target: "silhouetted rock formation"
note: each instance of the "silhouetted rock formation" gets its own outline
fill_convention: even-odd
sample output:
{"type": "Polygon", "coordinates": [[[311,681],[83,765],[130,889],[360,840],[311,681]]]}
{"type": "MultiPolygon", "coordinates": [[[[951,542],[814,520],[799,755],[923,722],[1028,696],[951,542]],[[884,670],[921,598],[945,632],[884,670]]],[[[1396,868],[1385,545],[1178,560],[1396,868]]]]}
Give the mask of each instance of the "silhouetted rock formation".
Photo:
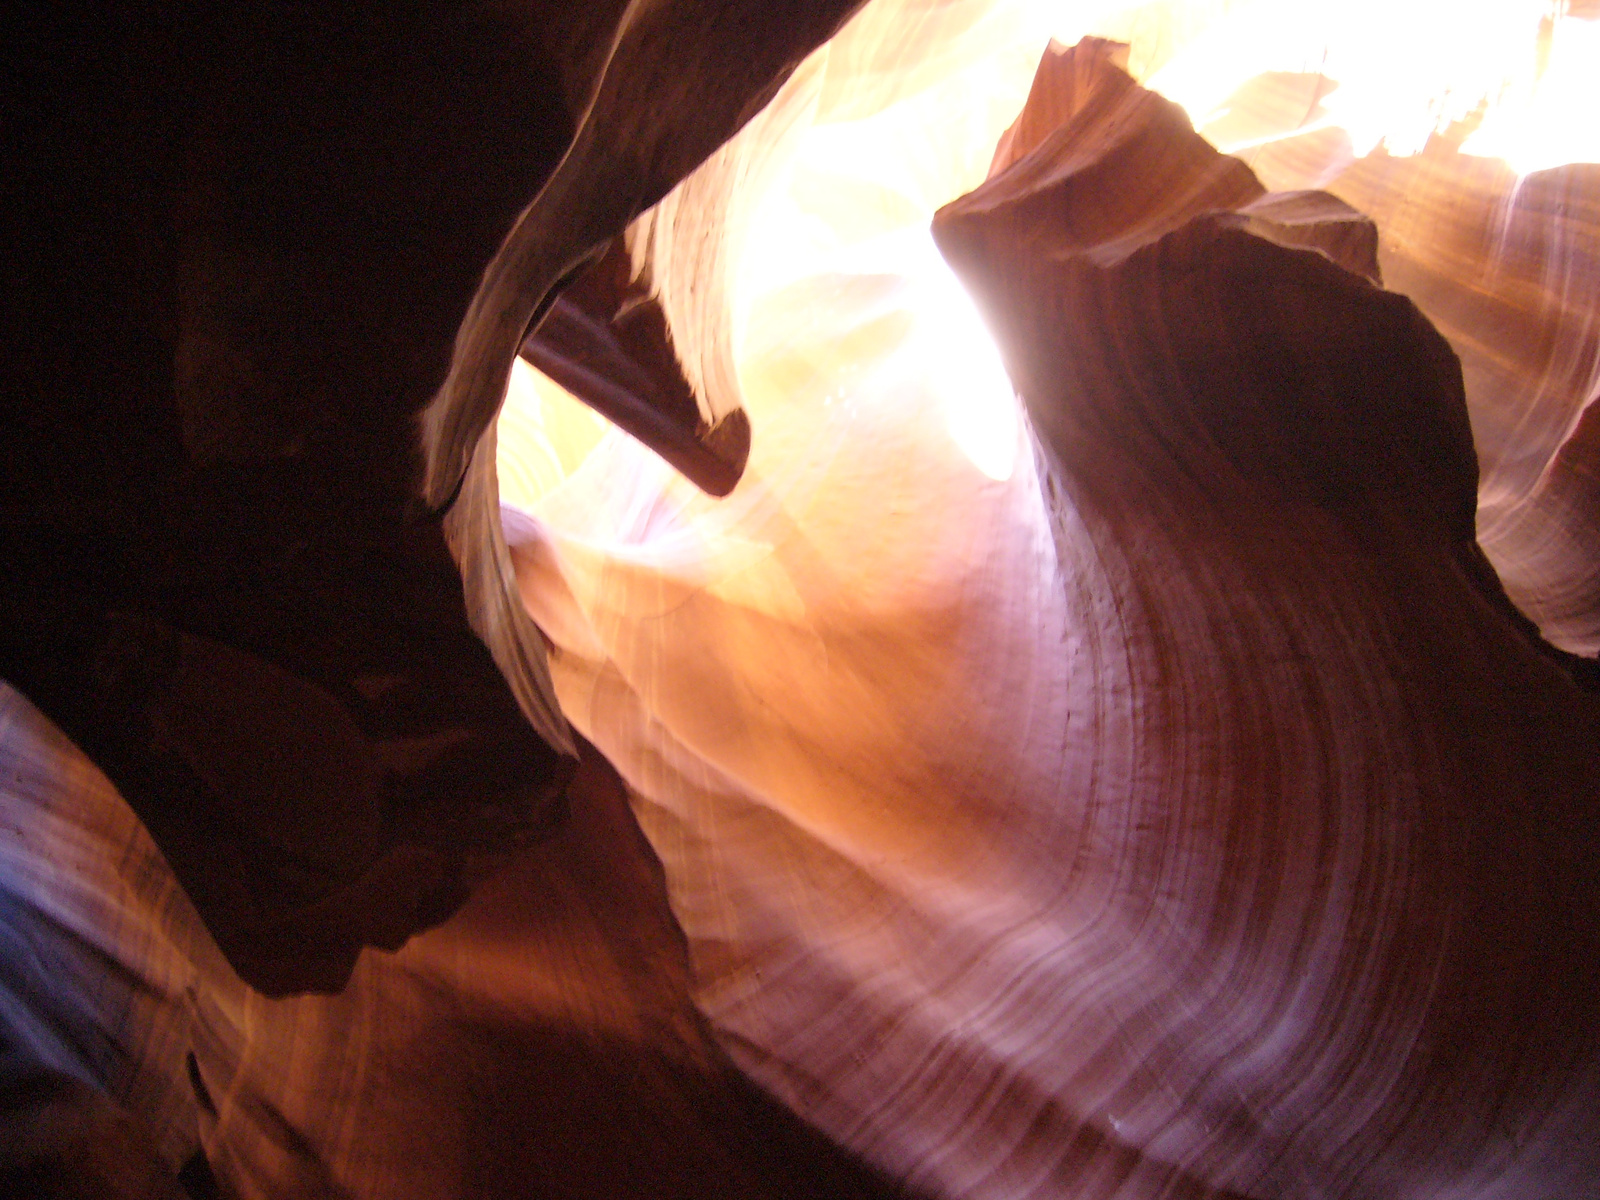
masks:
{"type": "MultiPolygon", "coordinates": [[[[1562,1194],[1588,1187],[1600,1168],[1594,1101],[1600,1052],[1600,857],[1585,833],[1600,817],[1600,777],[1590,753],[1600,713],[1507,599],[1476,544],[1477,470],[1457,358],[1411,303],[1338,266],[1349,240],[1309,254],[1249,213],[1273,202],[1229,203],[1212,181],[1238,169],[1188,133],[1180,114],[1110,74],[1107,107],[1084,101],[1057,132],[937,218],[935,236],[984,305],[1036,431],[1060,559],[1102,685],[1089,718],[1100,779],[1131,758],[1134,833],[1105,847],[1125,864],[1096,921],[1126,931],[1160,971],[1123,976],[1144,1014],[1137,1027],[1105,1028],[1102,1054],[1063,1087],[1086,1123],[1142,1148],[1138,1186],[1105,1187],[1103,1195],[1145,1195],[1170,1174],[1255,1195],[1562,1194]]],[[[1095,1008],[1067,1001],[1060,1018],[1085,1037],[1095,1008]]],[[[1076,53],[1056,51],[1040,71],[1070,74],[1076,53]]],[[[1367,227],[1356,268],[1371,278],[1375,245],[1367,227]]]]}
{"type": "Polygon", "coordinates": [[[632,259],[620,237],[553,302],[548,313],[522,343],[521,354],[553,381],[653,449],[706,492],[720,496],[732,491],[743,471],[751,445],[749,422],[742,410],[734,410],[713,426],[702,417],[695,393],[676,358],[660,302],[651,295],[649,279],[634,279],[632,259]]]}

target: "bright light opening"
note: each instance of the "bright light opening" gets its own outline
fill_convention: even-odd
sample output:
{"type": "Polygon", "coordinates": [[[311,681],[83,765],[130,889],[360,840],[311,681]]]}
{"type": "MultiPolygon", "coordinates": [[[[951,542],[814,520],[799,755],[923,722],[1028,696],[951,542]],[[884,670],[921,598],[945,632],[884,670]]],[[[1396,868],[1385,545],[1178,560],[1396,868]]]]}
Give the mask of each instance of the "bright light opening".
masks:
{"type": "MultiPolygon", "coordinates": [[[[855,44],[832,50],[811,125],[793,141],[781,180],[760,203],[740,270],[738,303],[730,318],[745,344],[765,348],[740,368],[758,374],[788,325],[808,323],[790,307],[841,293],[826,286],[794,288],[804,278],[893,276],[897,318],[910,332],[882,341],[875,364],[910,382],[977,471],[996,481],[1010,477],[1021,441],[1019,407],[987,329],[927,237],[933,211],[983,182],[996,140],[1022,106],[1041,52],[1051,35],[1068,44],[1089,33],[1130,43],[1130,73],[1185,107],[1200,132],[1261,170],[1268,188],[1325,187],[1362,155],[1421,155],[1437,136],[1464,154],[1500,158],[1517,174],[1600,158],[1600,21],[1570,16],[1564,0],[1016,0],[959,5],[935,14],[888,2],[871,5],[843,35],[864,31],[855,44]],[[1344,142],[1304,171],[1269,168],[1256,151],[1313,133],[1344,142]],[[892,53],[872,45],[900,38],[892,53]]],[[[600,441],[603,425],[547,380],[519,365],[502,423],[501,470],[505,499],[526,506],[553,489],[600,441]]],[[[747,376],[745,391],[780,403],[781,381],[747,376]]],[[[859,345],[840,356],[860,378],[859,345]]]]}
{"type": "Polygon", "coordinates": [[[924,266],[912,273],[918,320],[913,335],[898,352],[915,360],[930,390],[939,398],[947,431],[972,464],[992,481],[1008,480],[1013,471],[1021,437],[1018,401],[997,346],[972,300],[938,252],[930,237],[925,238],[924,266]]]}

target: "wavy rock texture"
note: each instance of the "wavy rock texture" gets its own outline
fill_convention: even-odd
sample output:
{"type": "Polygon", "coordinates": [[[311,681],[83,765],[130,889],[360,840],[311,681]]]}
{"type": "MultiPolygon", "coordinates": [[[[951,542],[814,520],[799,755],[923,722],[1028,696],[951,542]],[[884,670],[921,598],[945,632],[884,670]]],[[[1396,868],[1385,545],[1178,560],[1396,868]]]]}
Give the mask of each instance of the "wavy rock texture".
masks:
{"type": "MultiPolygon", "coordinates": [[[[177,1195],[172,1173],[201,1147],[222,1194],[241,1198],[597,1196],[879,1198],[899,1194],[749,1088],[709,1041],[689,1001],[683,944],[669,916],[659,877],[609,769],[591,755],[574,785],[572,821],[479,891],[458,916],[395,956],[366,954],[340,996],[271,1000],[249,989],[227,966],[144,829],[106,780],[30,703],[4,688],[0,702],[0,1051],[6,1137],[0,1141],[0,1191],[8,1195],[126,1197],[177,1195]],[[124,1191],[87,1177],[73,1147],[88,1135],[105,1149],[107,1169],[134,1175],[124,1191]]],[[[207,1175],[191,1164],[186,1183],[207,1175]]]]}
{"type": "MultiPolygon", "coordinates": [[[[1522,182],[1507,256],[1486,216],[1512,177],[1441,145],[1418,160],[1351,159],[1337,132],[1257,180],[1195,139],[1181,115],[1116,74],[1105,42],[1051,57],[986,186],[944,221],[946,242],[987,304],[1032,422],[991,471],[938,418],[966,364],[922,324],[927,280],[894,254],[867,268],[785,262],[764,291],[741,279],[737,227],[760,180],[865,214],[892,241],[932,205],[982,183],[998,123],[973,162],[939,163],[1001,104],[964,47],[1015,41],[1014,18],[987,0],[903,0],[874,6],[793,78],[777,119],[786,145],[807,122],[847,147],[860,120],[943,111],[952,143],[910,153],[897,191],[827,177],[752,137],[719,153],[661,221],[633,228],[686,379],[737,390],[755,431],[745,482],[714,505],[639,446],[552,410],[516,450],[529,513],[505,512],[520,596],[551,638],[562,707],[628,782],[587,757],[566,819],[447,922],[391,954],[365,953],[341,996],[270,1001],[237,980],[136,820],[100,775],[24,700],[0,692],[0,1011],[7,1124],[57,1154],[122,1137],[130,1190],[166,1188],[199,1145],[221,1185],[242,1196],[883,1195],[890,1189],[743,1085],[722,1054],[838,1142],[926,1193],[965,1197],[1584,1197],[1600,1175],[1595,702],[1511,606],[1474,539],[1479,444],[1487,464],[1477,526],[1517,598],[1569,647],[1592,635],[1592,421],[1583,410],[1589,184],[1581,167],[1522,182]],[[1407,300],[1373,287],[1382,269],[1452,340],[1466,370],[1407,300]],[[962,109],[923,104],[955,66],[962,109]],[[665,877],[628,820],[630,798],[665,877]]],[[[204,694],[227,681],[228,655],[184,643],[163,718],[200,773],[242,774],[202,733],[204,694]]],[[[558,54],[564,104],[580,113],[604,68],[583,25],[558,54]]],[[[323,782],[363,778],[345,726],[311,698],[323,782]]],[[[1269,82],[1310,112],[1320,84],[1299,77],[1269,82]]],[[[496,502],[487,468],[464,501],[482,521],[496,502]]],[[[335,827],[345,850],[366,844],[354,818],[335,827]]],[[[1002,390],[987,415],[1016,419],[1002,390]]]]}
{"type": "MultiPolygon", "coordinates": [[[[1577,433],[1582,414],[1600,393],[1600,325],[1594,298],[1600,291],[1600,165],[1580,162],[1518,176],[1501,161],[1462,152],[1475,122],[1447,127],[1413,156],[1392,156],[1381,149],[1355,160],[1348,136],[1323,106],[1339,90],[1339,82],[1314,73],[1272,72],[1253,78],[1233,93],[1201,131],[1219,145],[1244,144],[1238,155],[1273,189],[1327,188],[1372,218],[1381,233],[1380,259],[1388,286],[1411,297],[1459,355],[1481,468],[1479,530],[1483,546],[1514,599],[1558,646],[1593,658],[1600,649],[1592,565],[1600,551],[1594,522],[1562,498],[1577,493],[1594,470],[1593,452],[1577,433]]],[[[1569,19],[1596,18],[1573,7],[1569,19]]]]}
{"type": "Polygon", "coordinates": [[[182,1073],[188,1041],[181,1017],[195,976],[187,956],[176,949],[170,927],[173,911],[199,922],[142,828],[103,776],[27,702],[8,687],[0,689],[0,1013],[0,1078],[5,1136],[0,1139],[0,1189],[14,1195],[175,1196],[175,1171],[199,1146],[195,1108],[182,1073]]]}
{"type": "Polygon", "coordinates": [[[1350,168],[1329,186],[1373,217],[1384,232],[1383,262],[1390,285],[1412,297],[1448,339],[1461,358],[1476,441],[1484,463],[1479,520],[1481,541],[1517,603],[1562,647],[1593,658],[1600,651],[1595,630],[1600,614],[1592,572],[1600,547],[1593,518],[1566,501],[1596,469],[1592,439],[1577,436],[1586,409],[1600,393],[1600,321],[1594,300],[1600,293],[1600,166],[1583,164],[1542,171],[1519,180],[1495,162],[1458,154],[1448,142],[1438,138],[1419,159],[1397,161],[1374,155],[1350,168]]]}
{"type": "Polygon", "coordinates": [[[529,608],[558,644],[554,675],[566,709],[632,786],[689,941],[699,1003],[741,1067],[839,1140],[943,1196],[1504,1196],[1590,1194],[1600,1163],[1596,1125],[1600,866],[1590,842],[1600,791],[1591,751],[1600,711],[1508,603],[1474,540],[1477,468],[1456,356],[1407,299],[1377,289],[1372,228],[1331,197],[1275,197],[1193,135],[1180,111],[1107,75],[1006,171],[940,217],[941,241],[983,298],[1038,437],[1038,468],[986,483],[925,414],[933,383],[885,353],[902,336],[895,279],[825,277],[792,286],[829,307],[749,335],[744,377],[758,437],[745,485],[715,510],[655,477],[600,495],[633,452],[612,442],[547,497],[513,547],[529,608]]]}
{"type": "Polygon", "coordinates": [[[1492,541],[1486,533],[1484,539],[1512,597],[1554,643],[1593,658],[1600,650],[1600,568],[1595,550],[1600,538],[1600,408],[1590,402],[1525,499],[1494,523],[1492,541]]]}

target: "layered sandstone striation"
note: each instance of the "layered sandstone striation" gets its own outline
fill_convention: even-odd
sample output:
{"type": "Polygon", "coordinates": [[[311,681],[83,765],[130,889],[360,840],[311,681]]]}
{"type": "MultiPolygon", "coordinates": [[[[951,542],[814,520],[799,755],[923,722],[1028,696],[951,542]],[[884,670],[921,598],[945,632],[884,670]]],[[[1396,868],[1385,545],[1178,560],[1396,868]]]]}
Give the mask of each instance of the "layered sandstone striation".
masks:
{"type": "MultiPolygon", "coordinates": [[[[840,1141],[940,1195],[1338,1196],[1582,1194],[1595,1163],[1597,863],[1585,840],[1600,801],[1586,667],[1547,644],[1510,602],[1477,543],[1478,464],[1457,355],[1409,298],[1387,291],[1373,222],[1326,193],[1273,193],[1197,137],[1181,112],[1119,73],[1111,46],[1051,51],[989,181],[939,214],[935,236],[980,301],[1026,409],[1037,457],[1003,481],[979,479],[927,412],[932,385],[870,374],[897,340],[893,281],[833,275],[804,284],[831,312],[750,332],[747,397],[765,439],[815,455],[810,476],[764,461],[758,438],[746,485],[713,514],[651,478],[598,504],[584,465],[512,539],[525,599],[559,646],[554,676],[565,707],[632,786],[689,942],[699,1004],[741,1067],[840,1141]],[[788,382],[788,410],[758,411],[767,371],[788,382]]],[[[616,479],[624,448],[597,451],[616,479]]]]}
{"type": "MultiPolygon", "coordinates": [[[[682,24],[688,3],[574,10],[533,30],[442,19],[404,53],[301,64],[326,109],[281,113],[263,74],[212,79],[230,104],[197,131],[186,171],[241,156],[282,186],[192,187],[180,286],[162,290],[157,237],[104,260],[28,249],[4,378],[12,396],[51,383],[9,447],[5,650],[34,702],[0,691],[0,1181],[21,1186],[249,1196],[1070,1196],[1090,1199],[1589,1196],[1600,1173],[1600,777],[1593,661],[1594,615],[1593,167],[1517,175],[1440,135],[1416,156],[1365,155],[1332,125],[1277,139],[1336,110],[1332,81],[1307,71],[1257,77],[1202,132],[1259,146],[1222,156],[1103,39],[1048,50],[1020,7],[976,0],[878,2],[804,63],[843,5],[682,24]],[[519,348],[727,499],[714,501],[639,443],[552,411],[523,426],[479,438],[519,348]],[[944,295],[925,220],[940,205],[935,236],[978,300],[1010,375],[996,382],[944,295]],[[82,333],[34,346],[28,296],[54,320],[104,295],[95,360],[82,333]],[[461,63],[496,67],[465,94],[403,86],[461,63]],[[438,118],[399,136],[352,94],[438,118]],[[491,118],[466,138],[434,101],[463,94],[491,118]],[[524,717],[582,750],[571,785],[524,717]],[[409,499],[424,459],[451,538],[409,499]],[[695,129],[696,79],[755,80],[709,103],[695,129]],[[296,132],[309,160],[349,165],[321,176],[258,130],[296,132]],[[95,408],[108,376],[139,404],[95,408]],[[892,159],[873,183],[837,164],[892,159]],[[320,319],[337,296],[360,322],[320,319]]],[[[91,143],[117,153],[77,162],[60,128],[57,232],[96,212],[157,230],[160,188],[100,212],[68,184],[108,179],[167,110],[131,107],[91,143]]],[[[287,53],[306,40],[285,24],[260,44],[287,53]]]]}

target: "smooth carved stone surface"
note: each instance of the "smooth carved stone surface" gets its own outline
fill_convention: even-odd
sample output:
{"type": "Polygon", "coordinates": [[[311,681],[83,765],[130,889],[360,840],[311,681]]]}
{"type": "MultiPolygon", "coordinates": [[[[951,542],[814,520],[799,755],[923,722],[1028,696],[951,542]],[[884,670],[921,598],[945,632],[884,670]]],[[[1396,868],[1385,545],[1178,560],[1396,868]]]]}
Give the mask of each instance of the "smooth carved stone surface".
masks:
{"type": "MultiPolygon", "coordinates": [[[[1070,588],[1106,587],[1118,614],[1099,634],[1129,672],[1131,732],[1177,768],[1146,778],[1168,829],[1221,804],[1225,822],[1150,861],[1166,884],[1151,900],[1183,947],[1165,966],[1198,985],[1183,1018],[1275,1050],[1223,1065],[1198,1043],[1166,1043],[1164,1080],[1221,1125],[1197,1140],[1154,1125],[1174,1168],[1211,1184],[1276,1194],[1410,1194],[1444,1186],[1479,1194],[1573,1187],[1595,1170],[1595,1128],[1583,1111],[1595,1084],[1600,855],[1576,841],[1600,814],[1600,779],[1585,748],[1600,714],[1507,600],[1476,546],[1477,466],[1456,357],[1406,298],[1382,292],[1321,256],[1282,250],[1225,218],[1201,215],[1126,255],[1127,233],[1109,230],[1114,260],[1067,229],[1055,247],[982,195],[1007,185],[1005,174],[940,214],[935,235],[984,304],[1035,427],[1063,566],[1095,562],[1070,588]],[[1309,819],[1329,834],[1352,819],[1388,823],[1339,898],[1315,880],[1341,877],[1339,835],[1314,848],[1309,819]],[[1296,960],[1317,964],[1291,1001],[1282,996],[1296,960]],[[1257,1113],[1255,1128],[1224,1134],[1226,1111],[1257,1113]],[[1506,1123],[1544,1125],[1545,1140],[1506,1138],[1506,1123]],[[1341,935],[1317,952],[1315,930],[1337,912],[1341,935]],[[1321,1008],[1315,1034],[1292,1016],[1304,1004],[1321,1008]],[[1309,760],[1290,747],[1306,736],[1327,738],[1309,760]],[[1207,694],[1221,701],[1212,714],[1194,707],[1207,694]],[[1393,775],[1361,779],[1386,760],[1393,775]]],[[[1013,166],[1024,192],[1038,173],[1013,166]]]]}
{"type": "Polygon", "coordinates": [[[1332,190],[1373,218],[1383,232],[1387,280],[1416,301],[1460,354],[1490,487],[1483,499],[1488,515],[1525,495],[1600,383],[1600,322],[1588,301],[1600,276],[1600,202],[1595,199],[1600,166],[1586,163],[1539,172],[1520,180],[1498,161],[1460,154],[1444,138],[1435,138],[1424,153],[1406,160],[1370,155],[1339,176],[1332,190]]]}
{"type": "MultiPolygon", "coordinates": [[[[1298,497],[1356,502],[1368,486],[1384,491],[1419,523],[1447,522],[1451,539],[1470,539],[1476,503],[1476,461],[1454,355],[1407,301],[1364,285],[1378,276],[1376,232],[1370,221],[1326,193],[1263,194],[1249,170],[1196,135],[1180,109],[1136,85],[1109,60],[1104,44],[1091,38],[1082,47],[1047,49],[1028,104],[1010,132],[1013,147],[986,184],[939,211],[934,237],[1001,332],[1008,369],[1022,396],[1073,387],[1057,378],[1068,358],[1088,364],[1105,354],[1110,382],[1089,390],[1097,407],[1072,406],[1070,420],[1102,423],[1092,439],[1053,426],[1066,418],[1053,407],[1029,409],[1037,428],[1057,455],[1116,438],[1155,460],[1209,442],[1237,474],[1298,497]],[[1239,279],[1228,288],[1144,286],[1144,272],[1164,282],[1216,270],[1218,259],[1233,262],[1239,279]],[[1271,291],[1267,318],[1251,323],[1231,298],[1271,291]],[[1028,122],[1035,106],[1062,116],[1062,124],[1047,135],[1028,122]],[[1137,406],[1146,395],[1163,404],[1166,388],[1177,388],[1171,411],[1147,416],[1137,406]],[[1376,366],[1395,373],[1386,387],[1369,382],[1376,366]],[[1273,253],[1272,245],[1315,250],[1312,256],[1273,253]],[[1055,322],[1055,335],[1033,333],[1055,322]],[[1344,269],[1319,268],[1322,258],[1344,269]]],[[[1094,469],[1087,460],[1065,464],[1077,478],[1094,469]]]]}
{"type": "MultiPolygon", "coordinates": [[[[947,1197],[1502,1197],[1586,1195],[1600,1170],[1600,864],[1590,831],[1600,817],[1600,710],[1509,603],[1476,543],[1477,466],[1457,358],[1413,303],[1374,286],[1371,226],[1325,196],[1267,198],[1244,170],[1203,145],[1179,114],[1119,82],[1110,100],[1079,87],[1063,125],[939,219],[938,236],[979,297],[1026,405],[1037,455],[1004,481],[981,477],[932,420],[933,388],[882,347],[896,345],[895,280],[827,275],[805,286],[829,305],[752,330],[744,377],[785,384],[785,401],[760,410],[748,484],[715,510],[648,476],[600,500],[585,466],[512,539],[526,602],[557,645],[555,679],[568,712],[629,780],[688,940],[698,1002],[738,1064],[834,1138],[947,1197]],[[829,346],[836,371],[806,374],[829,346]]],[[[1091,68],[1056,55],[1045,70],[1115,79],[1097,51],[1091,68]]]]}
{"type": "Polygon", "coordinates": [[[1239,209],[1234,224],[1250,233],[1285,247],[1315,249],[1348,271],[1381,286],[1382,282],[1378,251],[1378,231],[1372,220],[1325,191],[1301,191],[1269,194],[1239,209]]]}
{"type": "Polygon", "coordinates": [[[1600,654],[1600,544],[1600,407],[1591,402],[1582,412],[1573,431],[1563,441],[1525,501],[1494,523],[1493,557],[1510,594],[1553,642],[1591,656],[1600,654]]]}
{"type": "MultiPolygon", "coordinates": [[[[1240,145],[1239,155],[1273,189],[1328,188],[1372,218],[1383,235],[1380,253],[1389,286],[1413,299],[1460,356],[1481,467],[1479,533],[1483,546],[1519,607],[1537,618],[1545,634],[1566,649],[1592,657],[1600,650],[1588,577],[1595,556],[1593,532],[1558,507],[1546,508],[1555,475],[1572,470],[1579,450],[1556,459],[1587,406],[1600,394],[1600,328],[1592,299],[1600,287],[1600,165],[1578,162],[1521,176],[1500,160],[1463,152],[1483,113],[1444,127],[1413,155],[1392,155],[1381,146],[1358,160],[1336,113],[1339,83],[1320,74],[1268,72],[1239,87],[1200,128],[1217,145],[1240,145]]],[[[1588,17],[1567,6],[1568,33],[1588,17]]]]}
{"type": "Polygon", "coordinates": [[[273,1000],[249,988],[225,963],[149,837],[104,777],[29,702],[0,687],[0,1132],[0,1193],[41,1199],[148,1200],[178,1196],[177,1169],[198,1200],[206,1177],[238,1200],[341,1197],[439,1200],[529,1196],[888,1200],[899,1193],[741,1080],[711,1042],[690,1002],[684,945],[667,908],[658,866],[640,836],[614,774],[590,751],[573,786],[573,818],[478,891],[456,916],[394,954],[365,954],[342,995],[273,1000]]]}
{"type": "Polygon", "coordinates": [[[1039,254],[1079,253],[1112,262],[1150,238],[1177,227],[1197,212],[1238,209],[1262,197],[1264,190],[1245,165],[1216,151],[1195,133],[1180,107],[1138,86],[1111,62],[1103,43],[1091,39],[1083,57],[1054,44],[1048,49],[1029,100],[991,167],[991,181],[943,210],[935,227],[943,248],[959,242],[961,254],[975,260],[990,253],[1014,255],[1017,244],[1029,245],[1039,254]],[[1061,120],[1047,131],[1030,110],[1041,110],[1061,120]],[[1005,244],[987,245],[990,236],[1004,236],[1005,244]]]}
{"type": "Polygon", "coordinates": [[[1069,49],[1054,41],[1046,48],[1021,111],[999,139],[988,170],[989,178],[1001,173],[1036,150],[1086,109],[1095,108],[1104,113],[1108,107],[1132,101],[1136,107],[1149,103],[1148,96],[1126,72],[1129,46],[1103,38],[1087,37],[1069,49]]]}
{"type": "MultiPolygon", "coordinates": [[[[366,954],[343,995],[272,1001],[239,983],[115,790],[32,707],[0,692],[5,1028],[35,1064],[102,1085],[145,1121],[167,1167],[190,1161],[197,1134],[224,1185],[242,1195],[626,1194],[643,1177],[661,1195],[878,1194],[879,1186],[741,1089],[698,1024],[689,994],[738,1066],[836,1140],[939,1196],[1175,1197],[1584,1197],[1600,1175],[1595,707],[1512,607],[1473,538],[1474,461],[1455,360],[1412,306],[1373,287],[1370,224],[1322,194],[1267,194],[1116,73],[1104,44],[1051,58],[1012,144],[1024,182],[1011,197],[1002,172],[967,215],[968,262],[1025,393],[1038,451],[1007,479],[983,478],[934,420],[935,390],[904,362],[907,280],[827,274],[790,290],[827,303],[758,330],[741,366],[768,396],[746,486],[716,509],[614,441],[531,521],[508,520],[522,595],[556,645],[555,681],[575,724],[620,765],[666,877],[632,839],[621,791],[592,758],[573,785],[578,807],[447,923],[391,956],[366,954]]],[[[215,823],[161,842],[184,878],[247,882],[207,911],[250,913],[254,894],[296,900],[293,871],[336,865],[268,771],[253,779],[203,721],[206,694],[271,706],[256,752],[293,706],[316,725],[311,795],[339,789],[361,798],[329,832],[351,858],[372,846],[373,779],[411,781],[400,803],[460,823],[461,770],[487,747],[458,742],[461,676],[462,602],[436,529],[409,548],[350,556],[344,527],[368,530],[365,504],[304,501],[305,475],[241,472],[166,515],[165,497],[3,515],[39,573],[5,585],[14,654],[71,653],[107,736],[160,737],[160,785],[215,823]],[[197,542],[238,534],[256,573],[243,583],[164,560],[152,513],[197,542]],[[126,580],[158,563],[194,626],[100,606],[99,577],[126,580]],[[316,513],[342,537],[261,539],[252,508],[316,513]],[[366,628],[392,607],[433,616],[396,635],[366,628]]],[[[97,292],[85,253],[24,263],[75,278],[74,295],[151,315],[153,332],[111,323],[30,360],[28,292],[13,293],[8,395],[56,379],[60,428],[24,412],[17,442],[104,467],[107,494],[148,480],[125,466],[246,435],[247,408],[142,409],[78,439],[104,373],[164,388],[159,271],[119,263],[97,292]]],[[[1524,474],[1558,524],[1550,559],[1587,569],[1589,434],[1579,376],[1539,371],[1573,404],[1526,426],[1562,469],[1524,474]]],[[[1583,347],[1581,240],[1537,257],[1555,282],[1498,347],[1583,347]]],[[[602,75],[610,9],[583,6],[546,32],[555,96],[577,114],[602,75]]],[[[230,365],[217,327],[263,306],[220,257],[192,292],[189,386],[230,365]]],[[[432,911],[429,865],[395,856],[355,912],[432,911]]],[[[922,9],[959,28],[984,6],[908,2],[873,17],[905,40],[868,64],[909,56],[922,9]]],[[[326,980],[316,936],[291,925],[272,955],[326,980]]],[[[53,468],[16,452],[7,483],[31,505],[53,468]]],[[[870,112],[842,71],[824,75],[818,109],[870,112]]],[[[720,297],[683,361],[715,361],[720,297]]],[[[141,227],[149,196],[116,194],[103,207],[141,227]]],[[[1418,302],[1435,315],[1461,296],[1455,271],[1418,302]]],[[[704,257],[689,253],[674,295],[687,304],[704,257]]],[[[1475,271],[1496,256],[1474,235],[1458,261],[1475,271]]],[[[78,209],[72,173],[40,194],[78,209]]],[[[287,195],[338,185],[289,170],[287,195]]],[[[397,136],[359,157],[380,178],[397,136]]],[[[151,115],[130,105],[101,148],[151,115]]],[[[747,27],[709,23],[699,34],[738,41],[747,27]]],[[[50,1111],[50,1088],[5,1115],[50,1111]]],[[[106,162],[161,141],[124,137],[106,162]]],[[[356,941],[405,937],[378,919],[356,941]]],[[[493,487],[462,502],[488,521],[493,487]]],[[[132,1131],[121,1164],[148,1162],[132,1131]]],[[[349,908],[314,918],[348,933],[349,908]]]]}
{"type": "Polygon", "coordinates": [[[1350,134],[1334,120],[1326,101],[1339,90],[1339,83],[1319,72],[1266,71],[1244,82],[1197,128],[1214,146],[1244,146],[1236,153],[1271,191],[1326,187],[1356,158],[1350,134]]]}
{"type": "MultiPolygon", "coordinates": [[[[503,236],[456,328],[448,371],[421,415],[422,497],[434,512],[449,509],[443,525],[461,567],[468,611],[529,719],[550,744],[569,749],[567,726],[553,691],[542,636],[529,620],[515,594],[499,513],[493,426],[526,335],[575,273],[755,117],[807,55],[832,35],[862,0],[784,0],[776,4],[743,0],[665,0],[619,8],[581,59],[599,68],[576,115],[576,129],[553,171],[503,236]]],[[[719,457],[734,458],[742,438],[729,409],[702,409],[710,444],[719,457]]],[[[558,28],[582,21],[557,5],[536,15],[558,28]]],[[[700,384],[697,356],[679,356],[690,384],[700,384]]]]}
{"type": "Polygon", "coordinates": [[[1593,453],[1578,435],[1586,411],[1600,394],[1600,320],[1593,299],[1600,287],[1600,165],[1574,164],[1518,178],[1498,162],[1460,154],[1449,140],[1435,137],[1421,156],[1403,160],[1372,154],[1328,186],[1375,218],[1383,234],[1382,258],[1388,284],[1412,297],[1461,355],[1469,407],[1484,469],[1480,500],[1479,537],[1513,597],[1561,647],[1592,658],[1600,652],[1592,577],[1597,551],[1595,526],[1558,498],[1583,490],[1582,476],[1594,470],[1593,453]]]}

